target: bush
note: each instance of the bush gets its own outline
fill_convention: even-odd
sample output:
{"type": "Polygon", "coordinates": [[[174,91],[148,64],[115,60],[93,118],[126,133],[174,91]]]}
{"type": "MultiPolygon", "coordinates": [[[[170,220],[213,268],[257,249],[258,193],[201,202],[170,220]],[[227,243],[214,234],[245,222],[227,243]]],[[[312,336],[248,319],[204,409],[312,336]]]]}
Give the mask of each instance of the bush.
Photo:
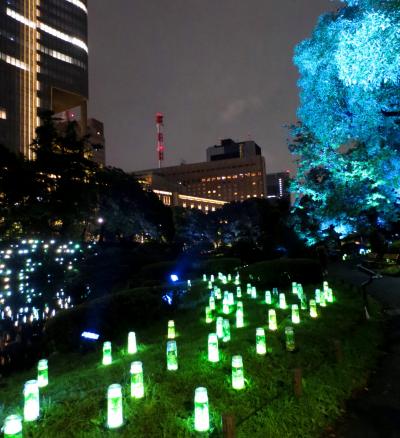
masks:
{"type": "Polygon", "coordinates": [[[80,338],[81,333],[86,330],[99,333],[103,339],[114,340],[122,333],[130,331],[134,327],[144,327],[155,320],[167,314],[167,310],[161,299],[161,290],[150,288],[138,288],[124,291],[99,298],[77,306],[71,309],[60,312],[46,323],[45,330],[45,339],[56,351],[70,351],[79,348],[80,338]]]}
{"type": "Polygon", "coordinates": [[[233,258],[219,257],[221,258],[215,257],[217,258],[210,258],[201,260],[197,269],[199,274],[215,274],[219,272],[228,273],[232,274],[241,266],[241,262],[239,258],[233,258]]]}
{"type": "Polygon", "coordinates": [[[288,287],[292,281],[304,284],[319,283],[322,281],[322,274],[321,267],[318,261],[311,259],[291,259],[283,258],[275,260],[259,262],[241,269],[241,277],[247,282],[251,282],[256,279],[259,280],[261,287],[288,287]]]}

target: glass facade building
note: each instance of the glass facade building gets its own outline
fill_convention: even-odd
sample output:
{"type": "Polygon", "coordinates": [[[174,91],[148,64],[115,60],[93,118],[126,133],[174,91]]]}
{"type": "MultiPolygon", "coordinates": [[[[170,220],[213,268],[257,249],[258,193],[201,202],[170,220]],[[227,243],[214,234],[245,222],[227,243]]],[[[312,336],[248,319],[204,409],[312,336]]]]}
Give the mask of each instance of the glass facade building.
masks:
{"type": "Polygon", "coordinates": [[[0,0],[0,143],[13,150],[22,152],[26,157],[32,157],[29,146],[35,134],[35,130],[39,123],[38,110],[52,110],[56,113],[63,113],[80,121],[83,128],[86,129],[87,121],[88,77],[87,14],[87,0],[0,0]]]}

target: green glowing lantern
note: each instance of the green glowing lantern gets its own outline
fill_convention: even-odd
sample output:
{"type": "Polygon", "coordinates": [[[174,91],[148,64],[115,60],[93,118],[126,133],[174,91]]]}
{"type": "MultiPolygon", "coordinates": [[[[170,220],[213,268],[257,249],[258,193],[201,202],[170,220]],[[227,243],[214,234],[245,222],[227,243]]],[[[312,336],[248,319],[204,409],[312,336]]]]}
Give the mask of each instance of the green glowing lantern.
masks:
{"type": "Polygon", "coordinates": [[[221,300],[222,299],[221,290],[221,289],[217,287],[215,290],[215,295],[218,300],[221,300]]]}
{"type": "Polygon", "coordinates": [[[7,417],[6,416],[4,423],[3,429],[4,433],[4,438],[22,438],[22,420],[20,416],[16,415],[11,415],[7,417]]]}
{"type": "Polygon", "coordinates": [[[115,429],[121,427],[123,424],[123,413],[122,394],[122,390],[121,385],[117,384],[113,384],[108,387],[107,396],[107,425],[109,429],[115,429]]]}
{"type": "Polygon", "coordinates": [[[231,282],[232,279],[231,274],[228,274],[227,278],[228,282],[231,282]]]}
{"type": "Polygon", "coordinates": [[[279,305],[280,309],[286,309],[287,307],[286,301],[286,297],[284,293],[280,293],[279,296],[279,305]]]}
{"type": "Polygon", "coordinates": [[[268,313],[269,329],[271,331],[276,331],[277,329],[277,324],[276,313],[274,309],[269,309],[268,313]]]}
{"type": "Polygon", "coordinates": [[[301,310],[307,310],[307,299],[305,295],[303,293],[301,296],[301,300],[300,304],[301,310]]]}
{"type": "Polygon", "coordinates": [[[232,357],[232,385],[233,389],[240,390],[244,388],[244,378],[243,363],[242,356],[238,355],[232,357]]]}
{"type": "Polygon", "coordinates": [[[207,277],[206,274],[203,274],[203,278],[202,276],[203,280],[203,282],[206,282],[207,281],[207,277]]]}
{"type": "Polygon", "coordinates": [[[38,361],[38,377],[37,379],[39,388],[47,387],[48,383],[48,361],[45,359],[43,359],[38,361]]]}
{"type": "Polygon", "coordinates": [[[223,339],[222,337],[223,342],[227,342],[230,341],[231,337],[230,332],[230,323],[228,319],[224,319],[223,322],[223,339]]]}
{"type": "Polygon", "coordinates": [[[227,299],[224,298],[223,301],[223,312],[226,316],[227,315],[230,313],[230,307],[227,299]]]}
{"type": "Polygon", "coordinates": [[[168,323],[168,339],[175,339],[176,335],[175,328],[175,324],[173,320],[169,320],[168,323]]]}
{"type": "Polygon", "coordinates": [[[237,286],[236,291],[237,298],[241,298],[242,296],[241,287],[239,286],[237,286]]]}
{"type": "Polygon", "coordinates": [[[198,432],[207,432],[210,427],[209,413],[208,398],[207,389],[203,387],[198,387],[195,391],[195,396],[194,400],[195,412],[194,429],[198,432]]]}
{"type": "Polygon", "coordinates": [[[316,289],[315,292],[315,302],[319,304],[320,303],[321,291],[318,289],[316,289]]]}
{"type": "Polygon", "coordinates": [[[300,322],[300,315],[299,308],[297,304],[293,304],[292,307],[292,313],[291,317],[293,325],[294,324],[299,324],[300,322]]]}
{"type": "Polygon", "coordinates": [[[168,341],[167,344],[167,369],[170,370],[174,371],[178,369],[178,363],[177,346],[176,341],[168,341]]]}
{"type": "Polygon", "coordinates": [[[216,333],[212,333],[208,335],[208,360],[211,362],[219,362],[219,352],[218,341],[218,337],[216,333]]]}
{"type": "Polygon", "coordinates": [[[229,306],[234,306],[235,302],[234,298],[234,294],[232,293],[228,293],[228,302],[229,306]]]}
{"type": "Polygon", "coordinates": [[[265,291],[265,300],[266,304],[271,305],[272,303],[272,299],[271,292],[269,291],[265,291]]]}
{"type": "Polygon", "coordinates": [[[239,306],[236,311],[236,328],[240,328],[244,327],[244,319],[243,308],[239,308],[239,306]]]}
{"type": "Polygon", "coordinates": [[[255,286],[254,285],[251,289],[251,298],[256,299],[257,297],[257,291],[255,286]]]}
{"type": "Polygon", "coordinates": [[[213,273],[210,277],[210,281],[213,283],[215,280],[214,274],[213,273]]]}
{"type": "Polygon", "coordinates": [[[137,347],[136,336],[135,332],[129,332],[128,335],[128,354],[135,354],[137,351],[137,347]]]}
{"type": "Polygon", "coordinates": [[[310,316],[313,318],[317,318],[318,314],[317,312],[317,308],[316,301],[314,300],[310,300],[309,304],[310,310],[310,316]]]}
{"type": "Polygon", "coordinates": [[[208,306],[206,306],[205,310],[206,318],[206,322],[207,324],[212,322],[213,320],[213,314],[211,308],[208,306]]]}
{"type": "Polygon", "coordinates": [[[131,397],[139,399],[144,397],[144,391],[143,370],[142,361],[136,361],[131,363],[130,374],[131,372],[131,397]]]}
{"type": "Polygon", "coordinates": [[[209,301],[209,306],[212,311],[215,311],[216,306],[215,305],[215,300],[214,296],[210,296],[209,301]]]}
{"type": "Polygon", "coordinates": [[[102,364],[107,366],[108,364],[109,366],[112,362],[112,347],[111,342],[107,341],[103,343],[103,355],[102,364]]]}
{"type": "Polygon", "coordinates": [[[291,352],[295,350],[295,345],[294,332],[293,327],[286,327],[285,329],[286,347],[287,351],[291,352]]]}
{"type": "Polygon", "coordinates": [[[223,276],[222,278],[222,282],[225,286],[227,284],[227,280],[226,276],[223,276]]]}
{"type": "Polygon", "coordinates": [[[323,291],[320,295],[320,306],[322,307],[326,307],[327,304],[326,303],[325,293],[323,291]]]}
{"type": "Polygon", "coordinates": [[[213,285],[211,281],[209,281],[208,284],[208,289],[212,289],[213,287],[213,285]]]}
{"type": "Polygon", "coordinates": [[[293,294],[297,294],[298,293],[297,284],[296,282],[292,282],[292,292],[293,294]]]}
{"type": "Polygon", "coordinates": [[[28,422],[37,420],[39,416],[40,412],[39,388],[37,380],[30,380],[25,383],[24,388],[24,421],[28,422]]]}
{"type": "Polygon", "coordinates": [[[189,278],[187,281],[187,286],[190,290],[191,286],[191,281],[189,278]]]}
{"type": "Polygon", "coordinates": [[[327,293],[327,300],[329,303],[333,303],[334,299],[333,294],[333,290],[330,288],[328,288],[327,293]]]}
{"type": "Polygon", "coordinates": [[[256,331],[256,353],[260,355],[265,355],[266,353],[266,339],[265,332],[264,328],[257,328],[256,331]]]}
{"type": "Polygon", "coordinates": [[[222,339],[223,337],[223,321],[224,321],[223,317],[217,317],[216,324],[216,332],[219,339],[222,339]]]}

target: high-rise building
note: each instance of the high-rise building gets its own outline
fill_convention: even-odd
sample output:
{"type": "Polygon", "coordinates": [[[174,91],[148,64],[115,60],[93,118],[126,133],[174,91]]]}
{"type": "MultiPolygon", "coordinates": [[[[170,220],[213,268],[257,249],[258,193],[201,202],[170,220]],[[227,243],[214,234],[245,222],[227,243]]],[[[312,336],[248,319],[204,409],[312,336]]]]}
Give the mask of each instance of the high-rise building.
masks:
{"type": "Polygon", "coordinates": [[[87,124],[88,73],[87,20],[87,0],[0,0],[0,143],[31,158],[30,144],[35,135],[35,130],[39,123],[38,110],[51,110],[58,114],[68,112],[67,118],[77,120],[85,131],[87,124]]]}
{"type": "Polygon", "coordinates": [[[260,148],[257,144],[251,141],[240,142],[236,143],[232,139],[222,140],[221,145],[211,147],[207,149],[207,162],[188,164],[134,172],[140,181],[146,181],[150,186],[157,176],[181,188],[187,196],[195,198],[221,201],[220,206],[227,202],[236,201],[241,201],[251,198],[266,198],[266,184],[265,161],[260,148]]]}
{"type": "Polygon", "coordinates": [[[266,175],[267,187],[267,198],[275,198],[287,200],[290,203],[290,171],[273,173],[266,175]]]}

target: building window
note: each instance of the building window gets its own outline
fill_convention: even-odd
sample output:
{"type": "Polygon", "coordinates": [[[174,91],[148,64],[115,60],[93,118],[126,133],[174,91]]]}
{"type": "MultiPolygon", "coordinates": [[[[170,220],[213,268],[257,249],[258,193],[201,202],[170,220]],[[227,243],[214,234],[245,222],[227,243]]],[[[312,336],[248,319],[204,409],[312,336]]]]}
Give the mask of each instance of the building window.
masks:
{"type": "Polygon", "coordinates": [[[0,119],[5,120],[7,119],[7,114],[5,109],[4,108],[0,108],[0,119]]]}

